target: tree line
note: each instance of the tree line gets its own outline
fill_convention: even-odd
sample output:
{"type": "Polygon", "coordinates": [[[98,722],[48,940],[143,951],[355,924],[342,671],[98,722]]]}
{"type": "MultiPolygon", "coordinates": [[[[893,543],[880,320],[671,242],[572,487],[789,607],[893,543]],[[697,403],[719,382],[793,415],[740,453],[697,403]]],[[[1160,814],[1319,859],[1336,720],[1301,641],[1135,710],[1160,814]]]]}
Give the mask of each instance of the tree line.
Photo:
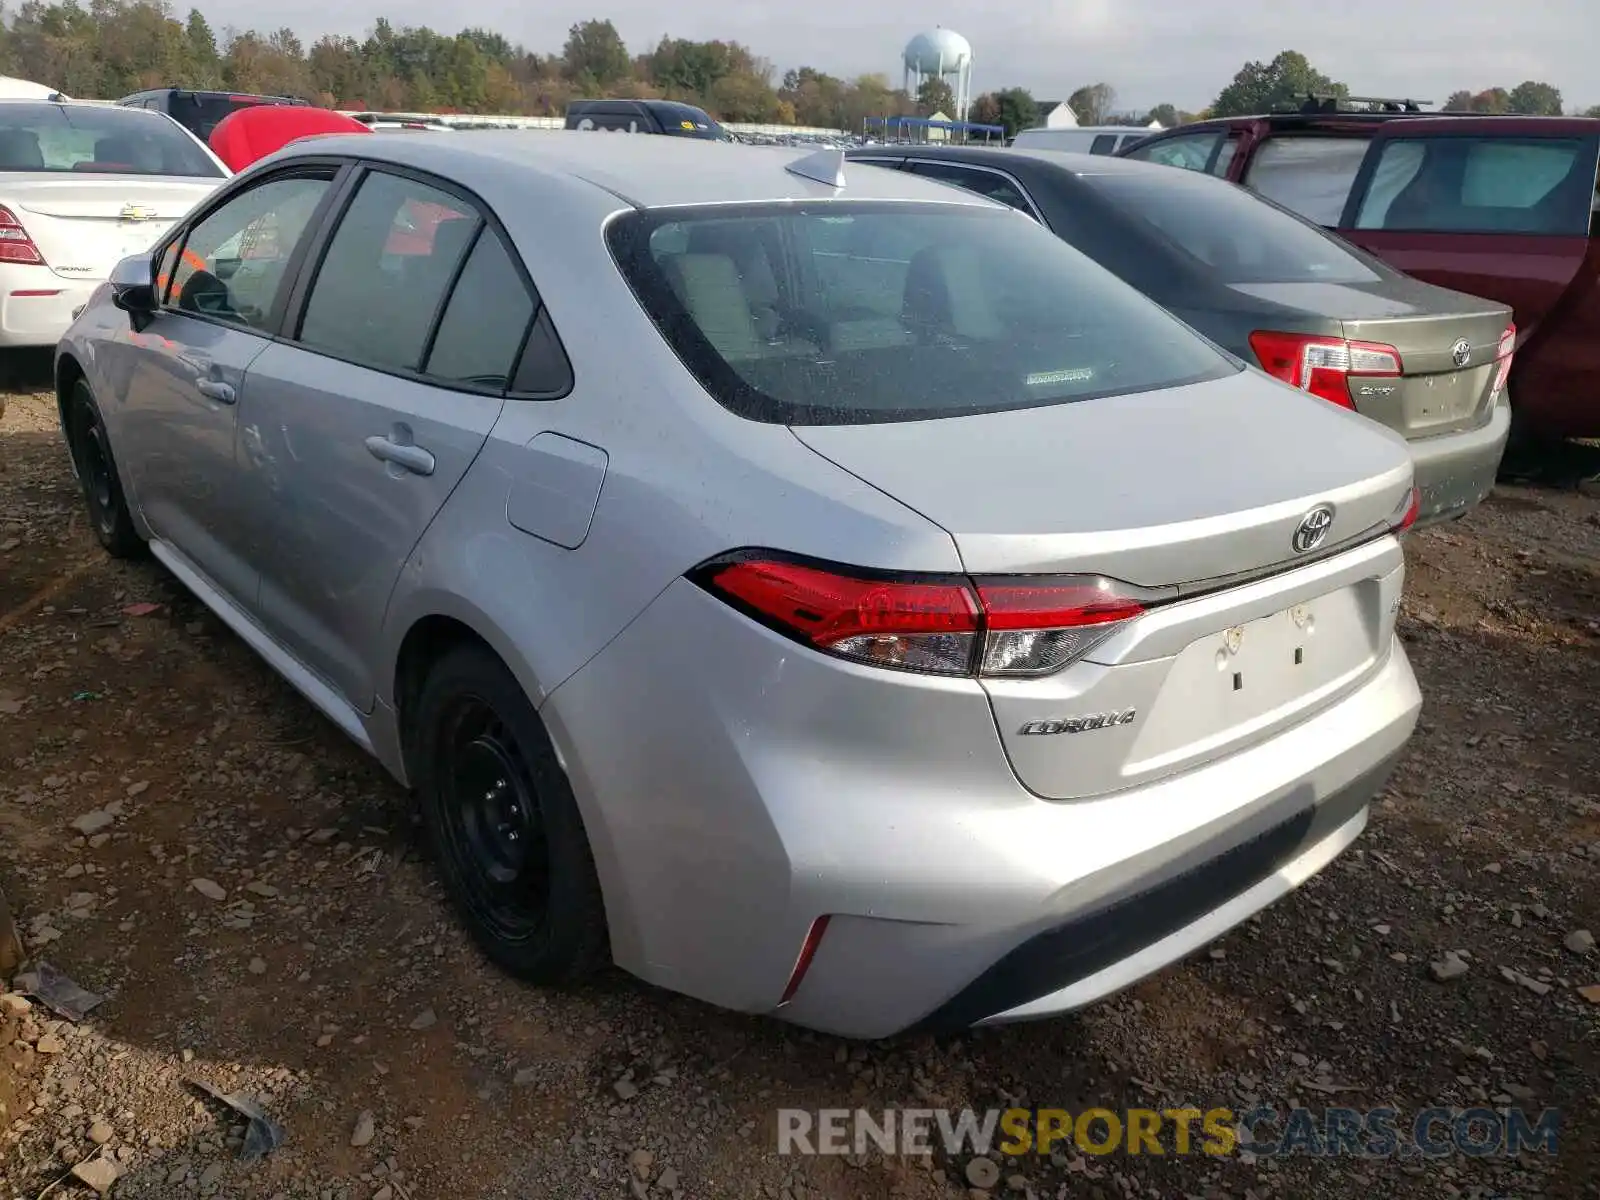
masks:
{"type": "MultiPolygon", "coordinates": [[[[844,79],[807,65],[778,75],[774,65],[738,42],[665,38],[645,53],[630,52],[611,20],[593,19],[573,25],[559,54],[540,54],[485,28],[467,28],[451,36],[424,26],[399,28],[381,17],[364,40],[325,34],[307,45],[292,29],[215,31],[197,9],[182,17],[164,0],[28,0],[11,12],[0,2],[0,73],[36,80],[78,97],[112,99],[149,87],[178,86],[292,96],[331,108],[559,116],[571,100],[582,97],[663,98],[694,103],[724,121],[816,126],[860,130],[866,117],[956,115],[949,86],[935,79],[910,96],[879,73],[844,79]]],[[[1118,109],[1114,87],[1104,82],[1079,86],[1066,100],[1081,124],[1179,125],[1197,117],[1258,113],[1313,93],[1348,95],[1347,87],[1320,73],[1298,52],[1285,51],[1267,63],[1247,62],[1206,111],[1188,114],[1167,103],[1146,111],[1118,109]]],[[[1473,111],[1560,112],[1561,93],[1549,85],[1530,81],[1512,89],[1452,95],[1450,107],[1473,111]]],[[[1045,115],[1031,92],[1014,86],[975,97],[968,119],[1004,127],[1008,135],[1036,124],[1045,115]]]]}

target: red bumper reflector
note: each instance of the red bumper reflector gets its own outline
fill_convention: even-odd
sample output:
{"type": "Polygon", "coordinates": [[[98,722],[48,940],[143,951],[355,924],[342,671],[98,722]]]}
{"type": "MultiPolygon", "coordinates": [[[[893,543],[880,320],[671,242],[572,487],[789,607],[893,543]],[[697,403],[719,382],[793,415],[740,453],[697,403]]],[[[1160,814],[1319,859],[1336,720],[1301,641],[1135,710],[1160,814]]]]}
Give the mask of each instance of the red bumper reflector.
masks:
{"type": "Polygon", "coordinates": [[[809,929],[802,945],[794,967],[779,1002],[779,1008],[790,1002],[798,990],[810,966],[831,918],[825,915],[815,919],[809,929]]]}

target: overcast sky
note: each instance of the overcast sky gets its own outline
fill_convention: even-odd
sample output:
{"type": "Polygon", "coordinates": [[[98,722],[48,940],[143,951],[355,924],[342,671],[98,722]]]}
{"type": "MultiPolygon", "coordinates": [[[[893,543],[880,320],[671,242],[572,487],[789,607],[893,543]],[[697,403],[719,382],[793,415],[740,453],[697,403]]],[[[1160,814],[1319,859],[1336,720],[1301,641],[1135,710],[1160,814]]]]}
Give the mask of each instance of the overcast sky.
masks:
{"type": "Polygon", "coordinates": [[[634,52],[646,50],[662,36],[741,41],[782,70],[805,64],[843,77],[879,71],[900,82],[900,51],[912,35],[938,24],[961,32],[974,46],[976,92],[1018,84],[1041,98],[1063,98],[1079,85],[1105,80],[1117,90],[1119,105],[1143,109],[1165,101],[1191,110],[1207,105],[1244,62],[1294,48],[1355,93],[1442,101],[1452,90],[1514,85],[1529,78],[1560,87],[1568,106],[1600,104],[1600,80],[1593,65],[1600,46],[1600,0],[1539,0],[1513,5],[1503,0],[1094,0],[787,0],[534,0],[458,0],[442,5],[433,0],[284,0],[266,7],[254,0],[201,0],[199,6],[217,28],[290,26],[308,42],[323,32],[362,36],[380,13],[396,24],[428,25],[442,32],[481,24],[541,54],[558,52],[572,23],[593,17],[611,18],[634,52]]]}

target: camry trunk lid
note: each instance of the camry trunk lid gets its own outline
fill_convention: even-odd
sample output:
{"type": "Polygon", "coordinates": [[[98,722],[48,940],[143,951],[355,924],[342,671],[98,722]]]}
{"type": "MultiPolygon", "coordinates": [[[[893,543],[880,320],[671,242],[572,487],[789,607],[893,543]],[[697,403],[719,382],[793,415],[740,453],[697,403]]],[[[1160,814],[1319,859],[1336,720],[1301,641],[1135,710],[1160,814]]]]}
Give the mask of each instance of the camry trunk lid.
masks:
{"type": "Polygon", "coordinates": [[[0,176],[0,203],[12,211],[51,269],[62,278],[81,280],[103,280],[121,258],[147,250],[177,221],[224,180],[220,179],[184,179],[165,177],[75,175],[66,180],[57,174],[39,180],[17,175],[0,176]]]}
{"type": "Polygon", "coordinates": [[[1413,470],[1403,441],[1372,423],[1249,370],[1219,380],[1147,392],[984,415],[867,425],[794,427],[795,435],[817,452],[950,531],[968,571],[977,574],[1093,572],[1143,586],[1172,586],[1287,567],[1299,558],[1292,545],[1297,526],[1313,506],[1328,504],[1335,514],[1321,546],[1330,547],[1382,527],[1408,495],[1413,470]]]}
{"type": "Polygon", "coordinates": [[[947,529],[972,576],[1090,575],[1160,591],[1160,598],[1104,628],[1074,660],[1039,676],[983,678],[997,726],[1019,781],[1042,797],[1062,800],[1106,794],[1149,783],[1241,749],[1334,705],[1382,667],[1390,655],[1403,571],[1400,547],[1386,534],[1410,497],[1412,468],[1403,440],[1365,419],[1249,370],[1229,378],[1164,390],[988,415],[860,426],[795,426],[804,444],[947,529]],[[1301,531],[1327,526],[1309,550],[1301,531]]]}
{"type": "Polygon", "coordinates": [[[1348,380],[1349,399],[1359,412],[1413,439],[1479,427],[1489,420],[1496,400],[1495,384],[1501,340],[1512,324],[1512,310],[1507,306],[1393,274],[1376,284],[1295,283],[1232,285],[1234,291],[1287,308],[1338,319],[1346,339],[1394,348],[1402,366],[1399,378],[1351,376],[1348,380]]]}

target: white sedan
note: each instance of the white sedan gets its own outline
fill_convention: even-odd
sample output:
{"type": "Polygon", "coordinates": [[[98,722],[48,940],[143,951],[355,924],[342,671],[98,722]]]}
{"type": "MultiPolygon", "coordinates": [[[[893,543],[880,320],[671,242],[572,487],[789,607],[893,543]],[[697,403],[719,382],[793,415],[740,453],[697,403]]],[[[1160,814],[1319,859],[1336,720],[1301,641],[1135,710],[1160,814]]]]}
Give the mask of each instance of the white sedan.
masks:
{"type": "Polygon", "coordinates": [[[154,112],[73,101],[4,100],[0,102],[0,347],[53,346],[113,267],[123,257],[149,249],[188,210],[229,177],[229,170],[206,146],[170,118],[154,112]]]}

